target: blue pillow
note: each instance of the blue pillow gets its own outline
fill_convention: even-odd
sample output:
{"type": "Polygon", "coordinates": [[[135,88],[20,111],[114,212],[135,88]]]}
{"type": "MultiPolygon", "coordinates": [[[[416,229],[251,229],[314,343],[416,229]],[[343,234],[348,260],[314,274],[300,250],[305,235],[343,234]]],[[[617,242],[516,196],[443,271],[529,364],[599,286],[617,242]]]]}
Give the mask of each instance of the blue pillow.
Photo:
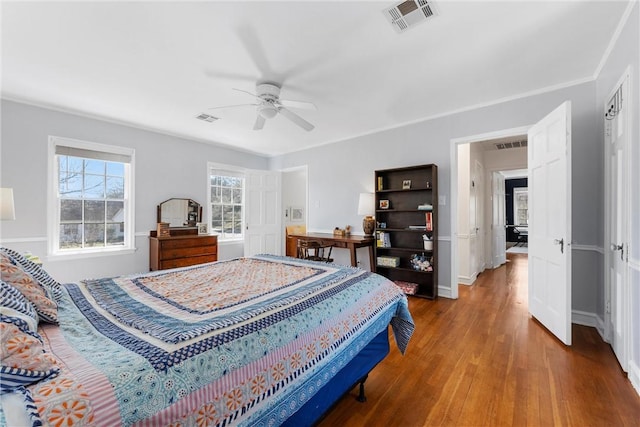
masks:
{"type": "Polygon", "coordinates": [[[34,307],[28,299],[17,289],[11,285],[0,280],[0,308],[9,308],[33,319],[37,324],[38,315],[34,307]]]}

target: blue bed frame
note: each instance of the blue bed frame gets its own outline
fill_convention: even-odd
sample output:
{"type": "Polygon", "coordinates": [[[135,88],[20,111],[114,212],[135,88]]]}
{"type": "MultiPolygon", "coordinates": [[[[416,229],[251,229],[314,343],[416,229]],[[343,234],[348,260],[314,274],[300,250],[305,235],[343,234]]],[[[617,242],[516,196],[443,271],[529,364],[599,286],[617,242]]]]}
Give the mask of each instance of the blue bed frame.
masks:
{"type": "Polygon", "coordinates": [[[281,425],[291,427],[311,426],[318,422],[329,409],[342,397],[360,383],[360,393],[358,400],[362,401],[366,400],[364,396],[364,383],[369,372],[381,361],[386,357],[390,349],[388,331],[385,329],[377,335],[343,368],[300,409],[281,425]]]}

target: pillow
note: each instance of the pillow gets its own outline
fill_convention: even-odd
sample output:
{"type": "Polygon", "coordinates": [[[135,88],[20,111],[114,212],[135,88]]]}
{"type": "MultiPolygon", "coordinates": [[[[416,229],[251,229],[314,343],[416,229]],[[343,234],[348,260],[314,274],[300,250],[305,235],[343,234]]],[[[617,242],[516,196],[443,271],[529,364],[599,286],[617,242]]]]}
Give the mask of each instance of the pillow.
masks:
{"type": "Polygon", "coordinates": [[[34,263],[21,254],[14,250],[0,246],[0,253],[4,254],[11,259],[11,262],[21,267],[23,271],[30,274],[38,283],[57,299],[62,294],[61,285],[49,276],[47,272],[39,265],[34,263]]]}
{"type": "Polygon", "coordinates": [[[33,305],[41,320],[51,323],[57,323],[57,304],[51,300],[43,288],[28,274],[12,263],[8,257],[0,252],[0,276],[1,280],[11,285],[22,293],[33,305]]]}
{"type": "Polygon", "coordinates": [[[16,288],[0,280],[0,314],[21,319],[26,322],[32,332],[36,332],[38,325],[38,315],[34,307],[16,288]]]}
{"type": "Polygon", "coordinates": [[[45,352],[41,337],[36,332],[30,331],[27,325],[23,320],[8,316],[0,315],[0,353],[2,357],[0,365],[0,393],[10,392],[58,374],[59,370],[56,359],[50,354],[45,352]]]}
{"type": "Polygon", "coordinates": [[[31,329],[35,332],[37,328],[38,315],[34,307],[19,290],[3,281],[0,281],[0,313],[3,314],[23,318],[28,323],[33,323],[37,326],[31,329]]]}

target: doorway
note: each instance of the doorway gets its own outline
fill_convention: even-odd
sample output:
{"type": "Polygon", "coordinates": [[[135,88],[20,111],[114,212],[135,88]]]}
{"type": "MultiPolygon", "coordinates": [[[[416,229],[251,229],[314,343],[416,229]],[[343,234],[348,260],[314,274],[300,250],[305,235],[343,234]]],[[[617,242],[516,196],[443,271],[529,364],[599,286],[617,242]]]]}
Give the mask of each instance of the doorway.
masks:
{"type": "Polygon", "coordinates": [[[289,256],[295,256],[296,250],[294,241],[288,237],[287,230],[293,230],[298,233],[301,232],[306,232],[308,215],[308,167],[306,165],[288,169],[281,171],[282,181],[282,207],[281,205],[283,230],[282,229],[283,241],[282,253],[289,256]]]}
{"type": "Polygon", "coordinates": [[[566,345],[571,345],[571,251],[569,247],[571,241],[571,101],[565,101],[533,125],[518,132],[514,129],[476,136],[451,140],[451,227],[453,235],[451,249],[451,276],[450,293],[452,298],[458,298],[457,276],[459,260],[457,251],[458,145],[527,134],[527,162],[530,209],[528,217],[529,265],[529,309],[531,314],[550,332],[566,345]]]}
{"type": "Polygon", "coordinates": [[[458,231],[455,237],[457,245],[458,265],[455,273],[459,284],[471,285],[482,271],[487,268],[496,268],[506,262],[507,234],[515,229],[516,222],[519,224],[520,246],[525,245],[526,223],[526,211],[522,221],[513,221],[513,211],[509,215],[506,209],[514,210],[513,193],[505,191],[505,182],[519,178],[521,183],[527,179],[527,134],[518,129],[511,135],[491,135],[469,142],[462,142],[457,145],[457,219],[458,231]]]}

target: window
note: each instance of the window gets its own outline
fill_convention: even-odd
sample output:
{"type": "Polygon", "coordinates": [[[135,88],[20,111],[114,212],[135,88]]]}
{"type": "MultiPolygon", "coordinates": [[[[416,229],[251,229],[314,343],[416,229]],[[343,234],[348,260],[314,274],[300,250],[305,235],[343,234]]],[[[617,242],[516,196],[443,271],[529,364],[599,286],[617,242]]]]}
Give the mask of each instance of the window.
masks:
{"type": "Polygon", "coordinates": [[[219,241],[232,240],[239,240],[244,238],[244,192],[245,182],[244,173],[237,171],[224,169],[209,164],[209,187],[210,229],[219,235],[219,241]]]}
{"type": "Polygon", "coordinates": [[[519,226],[524,226],[528,225],[528,187],[518,187],[514,189],[514,225],[519,226]]]}
{"type": "Polygon", "coordinates": [[[130,149],[61,138],[50,137],[52,181],[51,211],[54,212],[50,228],[50,252],[55,255],[114,251],[133,248],[133,224],[132,175],[134,150],[130,149]]]}

